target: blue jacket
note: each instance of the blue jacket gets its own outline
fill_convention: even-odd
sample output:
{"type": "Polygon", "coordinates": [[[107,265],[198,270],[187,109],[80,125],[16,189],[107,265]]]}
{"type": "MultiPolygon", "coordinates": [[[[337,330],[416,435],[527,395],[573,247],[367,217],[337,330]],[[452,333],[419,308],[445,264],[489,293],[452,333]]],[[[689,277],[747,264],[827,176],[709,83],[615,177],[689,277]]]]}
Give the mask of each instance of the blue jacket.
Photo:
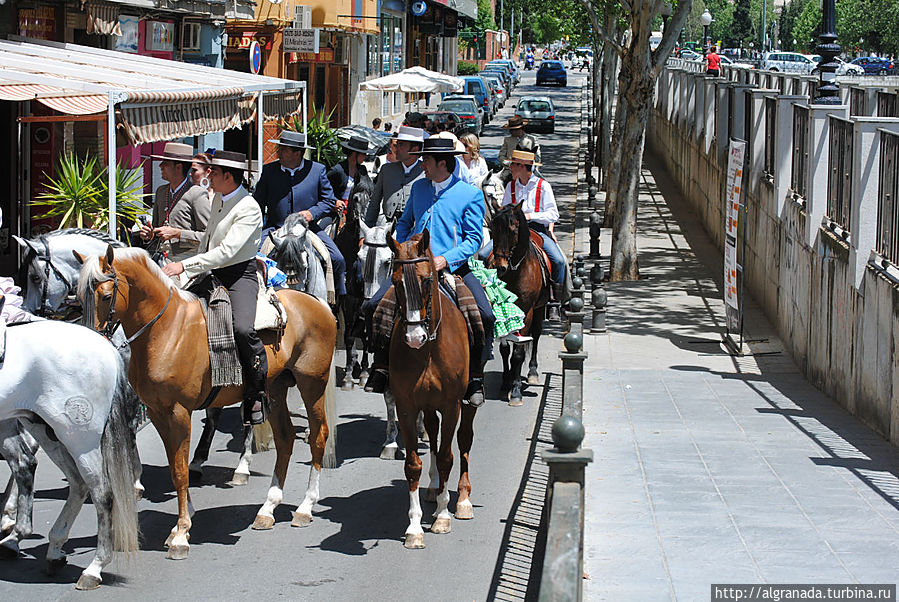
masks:
{"type": "Polygon", "coordinates": [[[451,176],[451,184],[437,197],[431,181],[423,178],[413,184],[409,199],[396,227],[395,235],[398,242],[405,242],[414,234],[422,232],[427,226],[430,234],[430,247],[434,256],[444,256],[451,271],[455,271],[480,249],[483,236],[482,228],[485,209],[483,194],[480,190],[462,181],[457,176],[451,176]]]}
{"type": "Polygon", "coordinates": [[[309,171],[301,181],[291,185],[291,176],[281,168],[280,161],[275,161],[264,166],[253,196],[261,206],[265,221],[265,228],[276,228],[282,225],[289,214],[304,210],[310,210],[315,221],[335,208],[335,196],[331,185],[326,175],[326,170],[323,164],[305,159],[297,174],[309,171]]]}

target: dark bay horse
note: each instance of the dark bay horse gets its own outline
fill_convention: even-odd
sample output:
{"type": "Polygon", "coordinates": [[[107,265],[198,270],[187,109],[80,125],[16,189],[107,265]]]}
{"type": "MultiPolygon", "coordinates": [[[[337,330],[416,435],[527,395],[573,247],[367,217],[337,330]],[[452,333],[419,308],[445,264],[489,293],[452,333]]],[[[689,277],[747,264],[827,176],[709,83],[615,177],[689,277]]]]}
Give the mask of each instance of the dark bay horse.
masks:
{"type": "Polygon", "coordinates": [[[395,398],[398,417],[406,451],[405,472],[410,496],[409,525],[405,533],[405,548],[424,548],[422,513],[418,490],[422,467],[418,451],[417,415],[422,410],[431,450],[430,483],[425,497],[435,496],[437,504],[431,533],[447,533],[451,531],[450,496],[447,484],[453,464],[452,440],[461,411],[461,422],[457,436],[461,459],[458,502],[455,515],[457,519],[473,519],[473,509],[470,499],[469,454],[473,438],[473,424],[476,408],[461,403],[469,378],[469,350],[467,326],[461,311],[439,290],[433,255],[429,248],[429,233],[427,229],[401,245],[390,236],[387,243],[394,254],[392,280],[396,294],[396,319],[390,345],[389,381],[395,398]]]}
{"type": "MultiPolygon", "coordinates": [[[[538,342],[542,331],[549,294],[549,276],[542,252],[533,239],[524,214],[519,205],[510,204],[500,210],[491,220],[490,231],[494,245],[492,255],[492,267],[497,268],[497,275],[518,298],[516,303],[525,314],[523,334],[533,337],[527,383],[539,384],[537,357],[538,342]]],[[[525,343],[516,343],[512,351],[511,366],[509,362],[510,342],[504,341],[499,345],[503,363],[503,373],[502,392],[509,395],[509,406],[522,406],[521,369],[525,356],[525,343]]]]}
{"type": "MultiPolygon", "coordinates": [[[[128,373],[131,384],[148,409],[149,417],[163,439],[178,500],[179,517],[166,542],[169,548],[166,558],[181,559],[188,557],[192,509],[188,491],[188,458],[192,411],[201,407],[212,389],[206,325],[201,303],[194,296],[178,289],[142,249],[108,249],[104,256],[85,258],[78,290],[83,306],[100,331],[119,319],[129,339],[132,353],[128,373]]],[[[273,512],[281,502],[295,436],[286,401],[289,387],[298,386],[308,414],[312,466],[305,497],[294,515],[293,526],[306,526],[311,522],[313,506],[319,500],[319,481],[329,434],[328,406],[334,404],[332,360],[337,328],[329,308],[315,297],[287,289],[277,292],[289,318],[282,336],[269,330],[259,332],[268,356],[268,384],[271,401],[271,421],[277,455],[269,493],[253,524],[254,529],[270,529],[275,523],[273,512]]],[[[243,387],[223,387],[210,407],[222,407],[242,402],[243,387]]]]}

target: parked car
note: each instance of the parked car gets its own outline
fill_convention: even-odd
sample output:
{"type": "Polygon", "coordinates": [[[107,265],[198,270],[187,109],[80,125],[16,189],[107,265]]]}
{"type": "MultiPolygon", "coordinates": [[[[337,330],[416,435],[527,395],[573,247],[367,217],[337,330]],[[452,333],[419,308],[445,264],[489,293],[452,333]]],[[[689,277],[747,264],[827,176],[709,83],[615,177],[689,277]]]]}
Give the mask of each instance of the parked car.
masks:
{"type": "Polygon", "coordinates": [[[518,84],[520,81],[520,70],[516,62],[508,59],[498,59],[487,62],[487,66],[498,64],[507,66],[510,68],[513,79],[513,83],[518,84]]]}
{"type": "Polygon", "coordinates": [[[805,55],[794,52],[767,52],[763,55],[760,65],[760,69],[777,72],[807,74],[811,73],[817,65],[812,59],[805,55]]]}
{"type": "Polygon", "coordinates": [[[492,76],[499,77],[505,86],[511,90],[513,78],[509,72],[501,66],[497,65],[492,66],[488,65],[484,69],[480,71],[478,75],[485,76],[489,75],[492,76]]]}
{"type": "MultiPolygon", "coordinates": [[[[834,61],[838,64],[838,67],[835,74],[839,76],[848,75],[864,75],[864,70],[861,66],[850,63],[847,62],[838,57],[834,57],[834,61]]],[[[813,55],[806,55],[814,61],[816,65],[812,72],[813,74],[818,73],[819,69],[817,68],[823,58],[819,55],[815,54],[813,55]]]]}
{"type": "Polygon", "coordinates": [[[443,110],[427,110],[421,112],[425,119],[433,122],[437,131],[449,131],[457,135],[464,133],[468,129],[464,124],[462,117],[455,112],[443,110]]]}
{"type": "Polygon", "coordinates": [[[721,65],[725,65],[729,67],[743,68],[748,69],[753,69],[754,65],[747,63],[741,62],[737,62],[728,57],[724,55],[720,55],[721,65]]]}
{"type": "Polygon", "coordinates": [[[881,57],[867,56],[857,58],[852,61],[852,64],[859,66],[864,70],[865,74],[882,75],[890,75],[894,74],[896,70],[896,65],[894,61],[881,57]]]}
{"type": "Polygon", "coordinates": [[[687,48],[685,48],[680,50],[679,57],[686,60],[701,60],[704,58],[702,54],[687,48]]]}
{"type": "Polygon", "coordinates": [[[500,108],[504,107],[507,98],[505,85],[498,75],[484,75],[482,72],[482,75],[496,96],[497,103],[500,108]]]}
{"type": "Polygon", "coordinates": [[[515,113],[528,121],[524,128],[528,132],[538,132],[553,133],[555,122],[555,109],[551,98],[544,96],[526,96],[520,100],[515,110],[515,113]]]}
{"type": "Polygon", "coordinates": [[[563,86],[567,86],[567,73],[561,61],[553,60],[544,60],[541,64],[536,75],[536,85],[543,85],[552,82],[563,86]]]}
{"type": "Polygon", "coordinates": [[[483,130],[485,112],[483,107],[473,95],[452,95],[445,97],[438,107],[438,111],[447,111],[455,113],[461,118],[462,126],[465,130],[471,131],[480,137],[483,130]]]}
{"type": "Polygon", "coordinates": [[[480,75],[466,76],[462,78],[465,81],[464,94],[474,96],[479,106],[483,108],[485,114],[484,121],[488,123],[496,111],[496,106],[491,94],[486,83],[480,75]]]}

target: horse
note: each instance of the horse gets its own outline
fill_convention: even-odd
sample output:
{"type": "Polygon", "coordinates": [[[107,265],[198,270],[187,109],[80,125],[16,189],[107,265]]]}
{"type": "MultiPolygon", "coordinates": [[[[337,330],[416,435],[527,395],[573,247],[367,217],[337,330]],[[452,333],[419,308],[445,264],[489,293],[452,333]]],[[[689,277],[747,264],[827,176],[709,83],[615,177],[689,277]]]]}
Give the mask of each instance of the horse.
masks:
{"type": "MultiPolygon", "coordinates": [[[[136,448],[129,423],[138,407],[128,403],[128,386],[123,359],[101,335],[78,325],[51,321],[40,321],[10,327],[7,331],[7,354],[0,376],[0,418],[10,424],[16,418],[40,444],[65,475],[70,487],[67,499],[49,534],[46,571],[54,575],[67,561],[62,548],[68,538],[70,529],[89,493],[97,513],[98,530],[96,554],[77,580],[76,589],[94,589],[102,583],[102,571],[112,559],[114,549],[132,553],[138,549],[136,497],[134,487],[136,448]]],[[[30,501],[27,529],[20,520],[2,542],[3,549],[18,556],[18,541],[30,534],[30,501]]],[[[18,481],[19,495],[33,495],[33,483],[18,481]]],[[[29,478],[29,473],[16,471],[13,476],[29,478]]]]}
{"type": "MultiPolygon", "coordinates": [[[[210,407],[223,407],[243,401],[243,386],[226,386],[213,396],[205,317],[200,301],[192,294],[177,288],[143,249],[114,249],[111,245],[104,256],[84,258],[78,292],[83,306],[98,330],[109,330],[119,320],[130,343],[132,353],[128,374],[132,385],[147,408],[150,419],[164,442],[178,501],[178,519],[166,541],[168,559],[184,559],[188,557],[192,509],[188,489],[188,457],[191,424],[190,413],[208,403],[210,407]]],[[[295,512],[292,526],[307,526],[311,523],[314,504],[318,501],[321,467],[337,464],[333,444],[326,448],[330,427],[336,424],[332,361],[336,337],[336,326],[328,306],[310,295],[284,288],[277,293],[288,319],[283,332],[261,331],[269,366],[267,383],[271,402],[271,422],[277,454],[270,490],[252,525],[255,530],[271,529],[275,522],[273,512],[281,502],[295,435],[287,405],[288,388],[297,385],[307,410],[312,464],[305,497],[295,512]]]]}
{"type": "Polygon", "coordinates": [[[469,351],[467,326],[461,311],[439,290],[437,273],[429,246],[430,232],[426,229],[402,244],[388,237],[388,245],[394,255],[392,279],[396,294],[397,311],[390,346],[389,378],[405,446],[405,472],[410,496],[409,525],[405,533],[404,547],[412,549],[424,547],[421,508],[418,489],[422,466],[418,452],[417,414],[422,410],[431,448],[430,480],[425,499],[436,499],[437,507],[431,533],[447,533],[451,531],[450,496],[447,484],[453,464],[452,439],[462,413],[457,438],[461,459],[460,476],[455,517],[459,519],[473,519],[473,508],[470,499],[471,486],[468,475],[469,454],[473,438],[473,424],[476,408],[461,402],[469,379],[469,351]]]}
{"type": "MultiPolygon", "coordinates": [[[[511,204],[499,210],[489,224],[493,242],[492,264],[497,270],[497,275],[518,298],[516,303],[525,314],[525,326],[521,333],[532,337],[527,383],[533,385],[539,384],[538,359],[538,342],[542,331],[549,294],[549,275],[540,249],[534,243],[524,214],[519,205],[511,204]]],[[[510,345],[507,340],[500,343],[500,350],[503,361],[503,377],[501,392],[507,395],[511,406],[522,406],[521,369],[525,356],[525,343],[515,343],[510,365],[509,361],[510,345]]]]}
{"type": "Polygon", "coordinates": [[[305,292],[327,302],[327,287],[325,271],[314,247],[307,222],[301,214],[297,212],[288,216],[283,226],[269,233],[260,251],[275,261],[287,277],[287,288],[305,292]]]}

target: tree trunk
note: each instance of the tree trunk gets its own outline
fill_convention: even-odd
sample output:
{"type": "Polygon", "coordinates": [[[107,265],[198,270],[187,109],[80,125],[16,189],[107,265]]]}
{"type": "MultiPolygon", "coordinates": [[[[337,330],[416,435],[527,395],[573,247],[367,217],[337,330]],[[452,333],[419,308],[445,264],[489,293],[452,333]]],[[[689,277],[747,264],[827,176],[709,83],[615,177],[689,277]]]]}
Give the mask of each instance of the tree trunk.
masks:
{"type": "MultiPolygon", "coordinates": [[[[618,197],[619,190],[618,181],[621,170],[621,160],[624,148],[622,140],[624,130],[623,126],[627,119],[627,104],[619,97],[615,111],[615,115],[610,143],[608,165],[608,172],[606,176],[606,193],[603,220],[603,227],[608,228],[612,227],[618,211],[618,197]]],[[[623,89],[622,74],[619,74],[619,90],[623,89]]]]}
{"type": "MultiPolygon", "coordinates": [[[[610,159],[610,146],[612,127],[612,107],[614,100],[614,92],[615,72],[618,66],[618,53],[612,44],[607,42],[603,45],[602,66],[600,84],[600,97],[598,105],[599,112],[598,119],[599,127],[596,164],[600,166],[600,184],[604,189],[608,190],[607,184],[610,159]]],[[[606,31],[614,40],[618,38],[618,20],[614,11],[607,11],[605,22],[606,31]]]]}

